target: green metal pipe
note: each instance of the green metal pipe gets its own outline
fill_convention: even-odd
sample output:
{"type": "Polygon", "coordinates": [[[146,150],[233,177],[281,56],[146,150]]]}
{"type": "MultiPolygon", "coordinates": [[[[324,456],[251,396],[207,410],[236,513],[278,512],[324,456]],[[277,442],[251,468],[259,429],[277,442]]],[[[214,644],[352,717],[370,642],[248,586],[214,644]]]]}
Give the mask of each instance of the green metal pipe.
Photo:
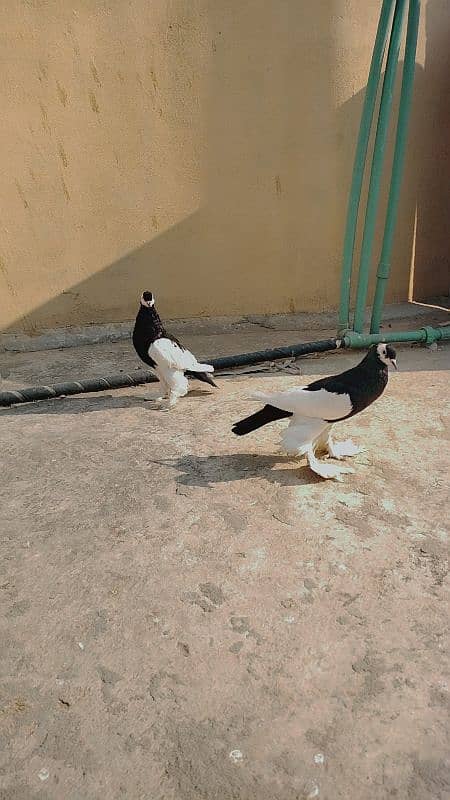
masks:
{"type": "Polygon", "coordinates": [[[401,93],[391,180],[382,247],[377,273],[377,279],[373,305],[370,332],[375,334],[379,331],[382,315],[386,285],[390,274],[393,239],[396,224],[407,137],[407,130],[412,98],[420,11],[420,0],[410,0],[401,93]]]}
{"type": "Polygon", "coordinates": [[[348,206],[343,251],[339,316],[339,329],[346,329],[349,325],[350,291],[357,221],[366,157],[378,87],[391,16],[395,5],[395,0],[384,0],[381,11],[368,79],[355,156],[348,206]]]}
{"type": "Polygon", "coordinates": [[[343,338],[344,347],[355,348],[366,348],[374,344],[382,342],[416,342],[430,344],[443,340],[450,340],[450,326],[439,328],[433,328],[428,326],[414,331],[391,331],[381,334],[363,334],[350,331],[346,332],[343,338]]]}
{"type": "Polygon", "coordinates": [[[363,333],[364,319],[373,244],[386,143],[400,46],[406,0],[397,0],[389,46],[378,119],[369,185],[360,261],[354,321],[353,327],[355,332],[363,333]]]}
{"type": "Polygon", "coordinates": [[[358,213],[368,145],[374,110],[390,22],[395,4],[395,0],[383,0],[372,58],[369,73],[356,149],[347,213],[343,250],[343,259],[341,281],[339,318],[339,329],[349,328],[350,294],[352,269],[358,213]]]}

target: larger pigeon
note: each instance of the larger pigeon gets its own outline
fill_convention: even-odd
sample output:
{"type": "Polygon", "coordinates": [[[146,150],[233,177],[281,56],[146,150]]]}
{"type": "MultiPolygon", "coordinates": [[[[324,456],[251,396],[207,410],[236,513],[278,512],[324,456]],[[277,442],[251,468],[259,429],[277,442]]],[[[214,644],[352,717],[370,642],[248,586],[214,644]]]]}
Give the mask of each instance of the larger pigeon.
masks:
{"type": "Polygon", "coordinates": [[[282,437],[283,449],[290,455],[301,456],[306,455],[310,468],[324,478],[342,479],[342,474],[352,472],[353,469],[319,460],[315,454],[319,451],[325,451],[331,458],[338,459],[355,455],[361,450],[350,441],[335,443],[331,437],[331,429],[334,423],[351,417],[365,409],[383,393],[388,381],[388,365],[396,367],[396,353],[393,347],[382,343],[371,347],[361,362],[356,366],[339,374],[314,381],[306,386],[274,394],[257,393],[250,397],[266,403],[262,409],[235,424],[232,430],[238,436],[245,435],[279,419],[290,418],[290,422],[282,437]]]}

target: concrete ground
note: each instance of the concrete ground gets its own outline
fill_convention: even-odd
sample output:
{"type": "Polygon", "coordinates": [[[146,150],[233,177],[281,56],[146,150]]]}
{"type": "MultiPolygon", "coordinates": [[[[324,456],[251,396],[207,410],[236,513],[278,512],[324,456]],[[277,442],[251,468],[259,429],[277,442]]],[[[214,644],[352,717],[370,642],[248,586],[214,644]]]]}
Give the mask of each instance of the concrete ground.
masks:
{"type": "MultiPolygon", "coordinates": [[[[304,465],[278,454],[279,423],[240,440],[230,434],[231,423],[255,407],[244,399],[253,389],[283,388],[354,365],[361,356],[348,352],[300,360],[301,376],[287,370],[219,378],[215,393],[193,393],[168,414],[155,411],[143,399],[156,385],[27,405],[0,411],[2,462],[0,587],[2,598],[1,632],[0,795],[1,800],[296,800],[310,797],[329,800],[443,800],[450,797],[448,617],[448,531],[444,506],[448,499],[449,427],[444,414],[449,392],[450,349],[400,348],[398,373],[392,375],[385,396],[369,410],[334,429],[339,437],[351,436],[366,449],[353,461],[357,471],[341,484],[322,481],[304,465]]],[[[133,369],[138,365],[128,342],[0,356],[1,389],[133,369]]],[[[188,339],[199,355],[235,352],[297,340],[292,331],[265,331],[264,339],[240,332],[188,339]]]]}

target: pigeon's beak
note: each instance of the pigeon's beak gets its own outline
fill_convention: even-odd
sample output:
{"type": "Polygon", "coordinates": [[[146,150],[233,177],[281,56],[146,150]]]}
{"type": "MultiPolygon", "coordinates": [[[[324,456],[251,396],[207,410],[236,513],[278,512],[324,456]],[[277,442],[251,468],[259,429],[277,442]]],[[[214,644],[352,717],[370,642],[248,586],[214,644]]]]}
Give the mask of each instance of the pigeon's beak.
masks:
{"type": "Polygon", "coordinates": [[[394,370],[398,370],[396,359],[390,359],[392,366],[396,369],[394,370]]]}

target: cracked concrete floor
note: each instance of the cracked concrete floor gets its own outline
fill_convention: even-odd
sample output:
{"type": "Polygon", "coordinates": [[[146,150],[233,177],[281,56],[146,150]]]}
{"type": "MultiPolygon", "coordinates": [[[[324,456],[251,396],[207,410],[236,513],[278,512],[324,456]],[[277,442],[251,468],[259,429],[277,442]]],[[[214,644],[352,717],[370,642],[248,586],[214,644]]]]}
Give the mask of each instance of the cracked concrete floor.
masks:
{"type": "MultiPolygon", "coordinates": [[[[371,408],[335,430],[367,448],[355,461],[356,471],[341,484],[321,481],[305,467],[277,454],[280,424],[239,440],[230,434],[231,423],[253,407],[244,398],[253,388],[287,388],[308,377],[329,374],[358,361],[357,352],[301,360],[302,377],[278,372],[219,379],[220,389],[212,394],[192,394],[170,414],[155,413],[143,399],[149,387],[63,399],[1,411],[2,474],[0,587],[2,598],[1,636],[0,791],[1,800],[117,800],[294,800],[303,798],[369,800],[443,800],[450,797],[448,617],[448,531],[444,506],[448,498],[449,428],[444,415],[449,386],[449,350],[400,349],[400,372],[392,376],[385,396],[371,408]]],[[[134,358],[125,343],[60,351],[2,356],[3,388],[89,374],[107,374],[134,358]]]]}

